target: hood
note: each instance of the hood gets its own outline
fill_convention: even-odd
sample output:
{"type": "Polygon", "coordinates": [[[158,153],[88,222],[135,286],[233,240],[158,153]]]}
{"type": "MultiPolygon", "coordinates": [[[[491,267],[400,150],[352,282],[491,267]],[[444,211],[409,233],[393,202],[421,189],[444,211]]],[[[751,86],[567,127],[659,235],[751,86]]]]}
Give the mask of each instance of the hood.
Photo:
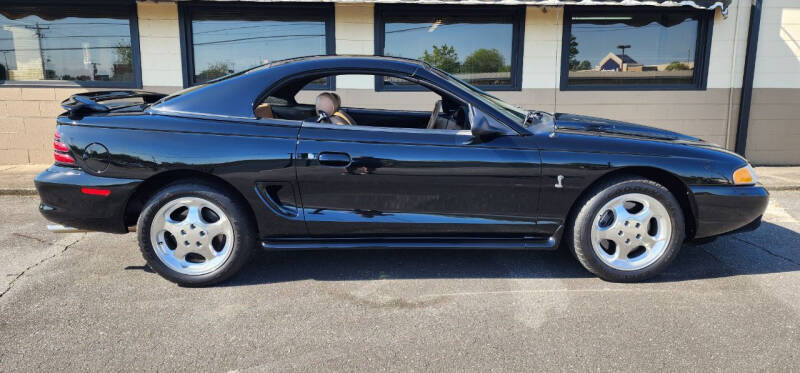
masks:
{"type": "Polygon", "coordinates": [[[587,116],[561,113],[555,113],[555,125],[556,131],[575,131],[598,134],[616,135],[646,139],[663,140],[690,143],[694,145],[712,145],[700,139],[671,131],[660,129],[653,127],[631,123],[587,116]]]}

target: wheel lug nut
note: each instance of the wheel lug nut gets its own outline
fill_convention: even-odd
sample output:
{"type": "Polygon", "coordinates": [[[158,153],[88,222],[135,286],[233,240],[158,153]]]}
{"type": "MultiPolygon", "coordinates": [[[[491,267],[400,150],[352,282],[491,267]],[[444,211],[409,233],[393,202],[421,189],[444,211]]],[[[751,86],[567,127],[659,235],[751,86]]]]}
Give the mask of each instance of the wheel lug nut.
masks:
{"type": "Polygon", "coordinates": [[[186,241],[184,242],[185,246],[189,246],[190,245],[189,241],[186,241]]]}
{"type": "Polygon", "coordinates": [[[629,224],[628,220],[627,222],[626,220],[624,223],[625,226],[628,226],[629,224]]]}
{"type": "Polygon", "coordinates": [[[640,223],[636,223],[635,226],[637,228],[641,227],[640,226],[640,223]]]}
{"type": "Polygon", "coordinates": [[[619,236],[623,236],[624,235],[623,231],[619,231],[618,234],[619,236]]]}
{"type": "Polygon", "coordinates": [[[205,236],[205,232],[204,231],[200,231],[200,236],[205,236]]]}
{"type": "Polygon", "coordinates": [[[630,239],[626,239],[625,242],[626,244],[630,243],[630,239]]]}
{"type": "Polygon", "coordinates": [[[637,239],[641,239],[641,234],[637,234],[636,237],[637,239]]]}
{"type": "Polygon", "coordinates": [[[197,227],[193,224],[191,224],[190,227],[190,229],[194,229],[197,227]]]}
{"type": "Polygon", "coordinates": [[[186,231],[185,230],[181,230],[180,232],[182,235],[186,235],[186,231]]]}
{"type": "Polygon", "coordinates": [[[201,242],[197,241],[199,242],[196,242],[196,246],[199,247],[201,246],[201,242]]]}

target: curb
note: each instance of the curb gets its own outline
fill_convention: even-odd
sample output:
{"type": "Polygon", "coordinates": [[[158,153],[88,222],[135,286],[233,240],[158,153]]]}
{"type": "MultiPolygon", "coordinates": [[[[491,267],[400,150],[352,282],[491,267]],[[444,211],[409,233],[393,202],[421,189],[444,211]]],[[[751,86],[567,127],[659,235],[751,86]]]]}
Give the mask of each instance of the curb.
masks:
{"type": "Polygon", "coordinates": [[[783,186],[776,186],[772,187],[766,186],[765,188],[769,191],[795,191],[800,190],[800,185],[785,185],[783,186]]]}
{"type": "Polygon", "coordinates": [[[10,189],[4,188],[0,190],[0,196],[34,196],[38,195],[36,189],[27,188],[15,189],[10,189]]]}

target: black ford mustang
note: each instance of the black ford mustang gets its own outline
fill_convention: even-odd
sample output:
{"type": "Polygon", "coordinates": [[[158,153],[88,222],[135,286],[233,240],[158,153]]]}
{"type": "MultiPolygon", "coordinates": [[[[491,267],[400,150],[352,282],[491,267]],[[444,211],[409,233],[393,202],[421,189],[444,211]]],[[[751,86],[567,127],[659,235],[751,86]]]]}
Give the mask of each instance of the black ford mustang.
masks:
{"type": "MultiPolygon", "coordinates": [[[[68,111],[59,116],[54,143],[55,165],[35,177],[43,213],[58,231],[88,230],[117,233],[137,231],[141,250],[150,267],[169,280],[185,285],[206,285],[227,279],[241,268],[256,245],[269,250],[375,248],[459,248],[556,249],[562,242],[591,273],[610,281],[639,281],[660,273],[674,258],[684,242],[757,227],[769,199],[746,159],[699,139],[650,127],[590,117],[518,109],[450,75],[419,61],[383,57],[323,56],[274,62],[167,96],[141,91],[95,92],[73,96],[62,103],[68,111]],[[432,112],[358,108],[357,99],[322,91],[311,105],[297,102],[306,87],[331,76],[366,75],[401,85],[415,85],[431,91],[432,112]]],[[[387,105],[394,99],[391,93],[372,93],[386,98],[387,105]]]]}

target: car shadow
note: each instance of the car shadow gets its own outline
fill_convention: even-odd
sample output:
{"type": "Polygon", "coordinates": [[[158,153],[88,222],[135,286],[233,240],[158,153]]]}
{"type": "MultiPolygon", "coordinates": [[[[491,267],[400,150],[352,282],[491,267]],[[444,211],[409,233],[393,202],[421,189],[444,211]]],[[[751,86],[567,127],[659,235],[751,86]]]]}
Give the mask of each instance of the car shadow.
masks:
{"type": "MultiPolygon", "coordinates": [[[[307,280],[328,281],[342,281],[396,279],[500,278],[588,278],[594,276],[582,268],[566,249],[554,251],[498,250],[332,250],[281,252],[258,252],[247,266],[233,279],[218,286],[238,286],[307,280]]],[[[765,222],[757,231],[721,237],[714,242],[702,245],[685,245],[669,269],[649,282],[671,282],[725,277],[741,275],[800,271],[800,234],[779,225],[765,222]]]]}

